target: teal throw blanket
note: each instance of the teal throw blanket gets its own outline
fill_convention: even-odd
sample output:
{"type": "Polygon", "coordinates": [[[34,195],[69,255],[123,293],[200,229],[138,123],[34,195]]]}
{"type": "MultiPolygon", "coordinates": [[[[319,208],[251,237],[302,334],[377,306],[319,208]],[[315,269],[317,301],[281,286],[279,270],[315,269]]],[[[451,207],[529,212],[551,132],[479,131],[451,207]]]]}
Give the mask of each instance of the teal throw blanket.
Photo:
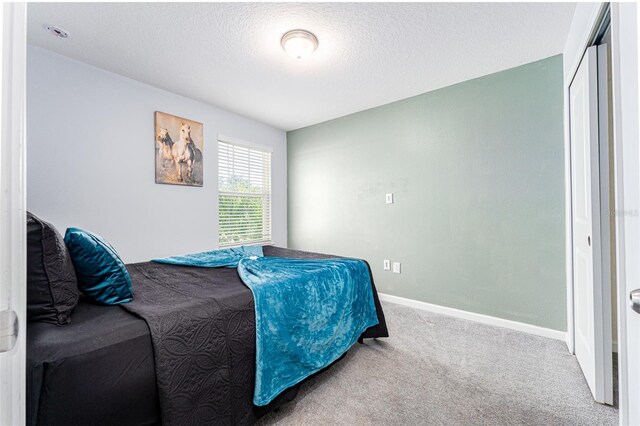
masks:
{"type": "Polygon", "coordinates": [[[177,265],[203,267],[225,267],[234,268],[238,266],[238,263],[242,258],[255,256],[256,257],[263,257],[263,253],[262,246],[243,246],[235,248],[223,249],[191,254],[180,256],[174,256],[156,259],[151,260],[154,262],[177,265]]]}
{"type": "Polygon", "coordinates": [[[244,259],[239,262],[238,272],[243,282],[252,290],[255,302],[256,324],[256,371],[254,405],[266,405],[284,390],[328,366],[347,351],[367,328],[379,324],[374,302],[369,269],[365,261],[345,258],[308,260],[287,258],[264,257],[253,259],[244,259]]]}

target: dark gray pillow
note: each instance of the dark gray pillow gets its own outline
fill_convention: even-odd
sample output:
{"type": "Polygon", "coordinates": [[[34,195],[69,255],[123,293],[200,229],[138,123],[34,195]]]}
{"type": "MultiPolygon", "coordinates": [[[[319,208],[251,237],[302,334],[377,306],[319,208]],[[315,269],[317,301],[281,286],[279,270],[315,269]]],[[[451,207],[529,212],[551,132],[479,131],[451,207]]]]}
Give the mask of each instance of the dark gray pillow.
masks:
{"type": "Polygon", "coordinates": [[[70,315],[77,305],[79,297],[76,276],[72,262],[62,237],[53,226],[28,212],[27,217],[27,313],[28,321],[39,321],[62,325],[70,324],[70,315]]]}

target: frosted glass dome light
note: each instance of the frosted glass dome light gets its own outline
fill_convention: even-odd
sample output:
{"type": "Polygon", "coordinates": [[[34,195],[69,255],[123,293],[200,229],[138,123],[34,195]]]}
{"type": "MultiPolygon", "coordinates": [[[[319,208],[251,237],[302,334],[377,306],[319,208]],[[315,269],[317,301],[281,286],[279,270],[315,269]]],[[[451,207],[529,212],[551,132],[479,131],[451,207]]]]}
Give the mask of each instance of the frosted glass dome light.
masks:
{"type": "Polygon", "coordinates": [[[308,31],[297,29],[289,31],[282,36],[281,44],[286,53],[293,58],[301,59],[309,57],[318,47],[318,40],[315,35],[308,31]]]}

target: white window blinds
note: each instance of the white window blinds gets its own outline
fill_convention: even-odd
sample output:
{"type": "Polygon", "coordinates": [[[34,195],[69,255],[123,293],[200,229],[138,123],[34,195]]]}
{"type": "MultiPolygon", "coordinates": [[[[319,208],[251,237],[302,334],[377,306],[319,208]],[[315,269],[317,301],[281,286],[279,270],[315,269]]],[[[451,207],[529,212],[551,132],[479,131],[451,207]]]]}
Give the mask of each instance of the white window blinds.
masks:
{"type": "Polygon", "coordinates": [[[271,153],[219,140],[218,156],[219,212],[219,246],[224,247],[246,244],[265,244],[271,242],[271,153]]]}

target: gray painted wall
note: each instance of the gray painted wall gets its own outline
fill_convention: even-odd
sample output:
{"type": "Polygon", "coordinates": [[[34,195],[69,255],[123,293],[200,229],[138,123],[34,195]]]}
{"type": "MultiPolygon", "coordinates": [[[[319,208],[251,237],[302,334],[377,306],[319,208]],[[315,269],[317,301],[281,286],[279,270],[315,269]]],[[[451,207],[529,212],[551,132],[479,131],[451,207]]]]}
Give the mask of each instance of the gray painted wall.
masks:
{"type": "Polygon", "coordinates": [[[272,195],[273,239],[276,244],[287,245],[287,205],[286,136],[285,132],[236,114],[105,71],[34,46],[28,47],[27,95],[27,158],[28,208],[45,220],[50,221],[63,233],[68,226],[76,226],[96,232],[110,241],[126,262],[144,261],[152,258],[218,248],[218,238],[217,135],[221,134],[272,147],[272,195]],[[204,123],[204,186],[200,188],[154,184],[154,114],[157,110],[204,123]]]}
{"type": "Polygon", "coordinates": [[[369,260],[380,292],[559,330],[566,330],[566,300],[564,250],[564,210],[562,58],[557,56],[288,133],[288,229],[289,247],[363,258],[369,260]],[[402,274],[383,271],[383,258],[402,262],[402,274]],[[386,192],[394,192],[395,204],[385,205],[386,192]]]}

